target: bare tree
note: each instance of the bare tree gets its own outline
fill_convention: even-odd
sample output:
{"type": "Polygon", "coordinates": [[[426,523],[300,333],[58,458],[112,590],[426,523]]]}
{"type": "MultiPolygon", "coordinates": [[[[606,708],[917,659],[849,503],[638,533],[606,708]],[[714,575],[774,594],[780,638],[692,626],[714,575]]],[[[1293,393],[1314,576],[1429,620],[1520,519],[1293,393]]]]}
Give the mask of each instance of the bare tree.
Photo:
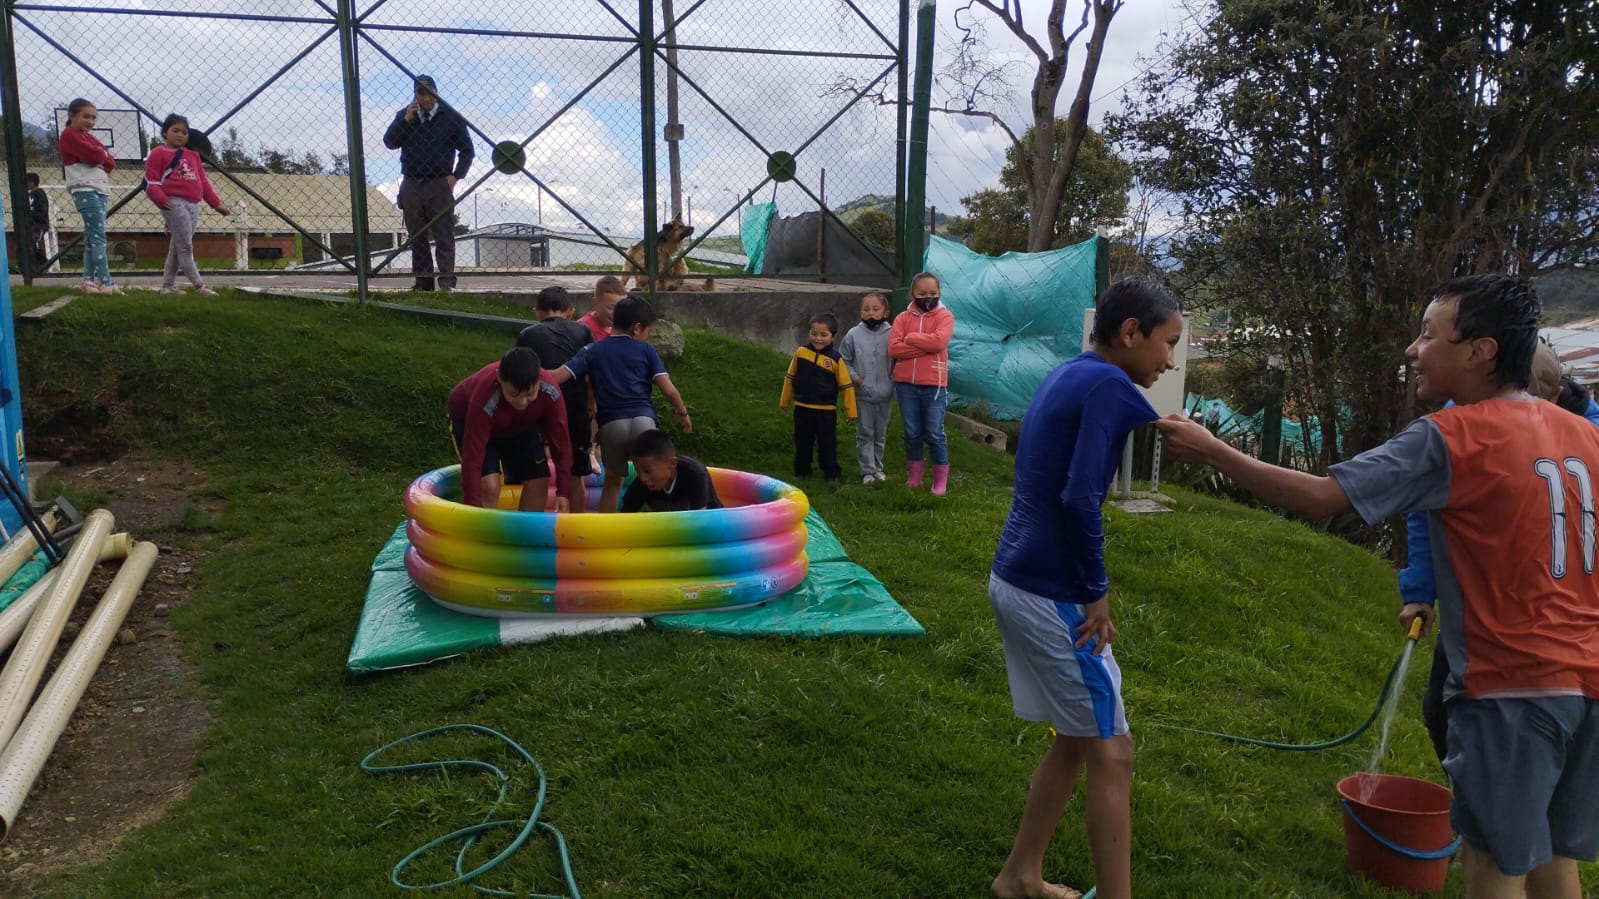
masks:
{"type": "MultiPolygon", "coordinates": [[[[1029,253],[1051,248],[1062,198],[1073,171],[1080,146],[1087,131],[1090,99],[1111,21],[1125,0],[1082,0],[1081,15],[1069,34],[1066,29],[1068,0],[1053,0],[1041,36],[1032,35],[1024,21],[1021,0],[963,0],[954,17],[963,36],[953,59],[940,74],[938,82],[950,96],[932,111],[985,119],[997,125],[1012,141],[1026,188],[1029,253]],[[1000,112],[1011,96],[1018,63],[996,60],[987,42],[985,24],[996,21],[1025,48],[1035,61],[1029,107],[1031,140],[1025,141],[1004,119],[1000,112]],[[1085,62],[1070,108],[1061,124],[1065,133],[1057,138],[1057,105],[1066,82],[1072,48],[1086,32],[1085,62]]],[[[841,79],[829,87],[827,94],[857,94],[864,86],[852,79],[841,79]]],[[[884,105],[895,103],[878,87],[871,97],[884,105]]]]}

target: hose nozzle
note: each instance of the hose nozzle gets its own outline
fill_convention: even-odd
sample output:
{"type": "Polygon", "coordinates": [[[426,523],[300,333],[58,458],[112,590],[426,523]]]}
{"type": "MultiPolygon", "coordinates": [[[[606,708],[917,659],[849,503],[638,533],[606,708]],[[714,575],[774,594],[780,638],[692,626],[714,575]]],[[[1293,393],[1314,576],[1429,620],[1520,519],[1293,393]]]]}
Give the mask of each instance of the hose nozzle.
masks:
{"type": "Polygon", "coordinates": [[[1418,615],[1413,620],[1408,632],[1408,640],[1415,641],[1421,637],[1424,624],[1424,620],[1422,616],[1418,615]]]}

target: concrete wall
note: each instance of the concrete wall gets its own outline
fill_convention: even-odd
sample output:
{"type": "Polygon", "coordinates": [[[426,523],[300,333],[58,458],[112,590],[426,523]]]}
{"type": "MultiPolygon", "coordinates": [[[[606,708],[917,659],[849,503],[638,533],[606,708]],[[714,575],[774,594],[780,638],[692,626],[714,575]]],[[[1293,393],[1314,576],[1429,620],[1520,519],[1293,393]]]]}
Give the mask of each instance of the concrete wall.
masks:
{"type": "Polygon", "coordinates": [[[662,315],[684,326],[708,329],[789,354],[805,340],[811,315],[827,311],[836,316],[840,325],[839,338],[859,321],[860,303],[867,290],[857,292],[834,291],[749,293],[709,292],[676,292],[659,294],[658,307],[662,315]]]}

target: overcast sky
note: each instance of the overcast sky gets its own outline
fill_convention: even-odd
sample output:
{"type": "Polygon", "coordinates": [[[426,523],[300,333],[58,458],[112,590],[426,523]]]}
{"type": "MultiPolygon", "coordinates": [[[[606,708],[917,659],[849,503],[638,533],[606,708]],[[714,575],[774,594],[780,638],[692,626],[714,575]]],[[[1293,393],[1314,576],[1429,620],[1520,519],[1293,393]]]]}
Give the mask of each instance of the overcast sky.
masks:
{"type": "MultiPolygon", "coordinates": [[[[383,147],[380,139],[393,115],[409,101],[409,81],[399,66],[436,76],[442,94],[492,140],[522,140],[542,128],[527,148],[528,164],[572,208],[600,228],[621,235],[638,234],[642,220],[638,59],[626,58],[628,29],[598,1],[572,0],[555,22],[546,5],[488,0],[388,0],[366,19],[372,41],[360,43],[362,136],[368,179],[391,196],[399,178],[398,154],[383,147]],[[388,24],[552,33],[565,37],[498,37],[379,29],[388,24]]],[[[836,206],[866,193],[894,193],[895,127],[893,109],[860,103],[823,129],[846,105],[826,88],[842,76],[868,81],[886,70],[894,28],[897,0],[855,0],[865,20],[838,1],[677,0],[680,45],[699,48],[755,48],[765,53],[681,49],[682,181],[701,230],[726,215],[725,233],[732,233],[735,202],[763,179],[768,150],[799,151],[799,180],[820,193],[836,206]],[[855,54],[852,58],[794,57],[793,50],[855,54]]],[[[62,52],[73,54],[158,117],[176,110],[219,140],[233,126],[247,146],[316,153],[325,159],[346,150],[339,53],[326,12],[310,0],[227,0],[228,12],[309,19],[305,22],[143,17],[39,11],[18,12],[19,91],[28,120],[49,127],[53,108],[81,95],[107,110],[130,105],[62,52]],[[263,90],[262,86],[284,65],[288,71],[263,90]]],[[[928,200],[942,211],[958,212],[960,197],[996,182],[1007,138],[991,122],[934,115],[929,142],[928,200]]],[[[1095,88],[1094,120],[1119,104],[1121,86],[1155,58],[1163,34],[1182,27],[1178,0],[1129,0],[1114,22],[1095,88]]],[[[577,224],[574,216],[525,177],[494,174],[462,209],[465,222],[539,221],[553,227],[577,224]]],[[[1031,66],[1021,45],[996,25],[988,31],[995,52],[1020,60],[1011,108],[996,110],[1022,131],[1031,66]]],[[[954,26],[954,2],[939,7],[938,54],[943,61],[961,34],[954,26]]],[[[814,209],[814,201],[793,184],[774,192],[783,214],[814,209]]],[[[666,122],[666,67],[657,65],[657,128],[666,122]]],[[[488,145],[481,136],[471,182],[489,172],[488,145]]],[[[1023,0],[1028,22],[1043,23],[1047,3],[1023,0]]],[[[658,152],[663,207],[667,201],[665,142],[658,152]]],[[[1063,112],[1076,87],[1075,71],[1061,99],[1063,112]]],[[[774,198],[771,185],[756,191],[756,202],[774,198]]],[[[235,199],[236,189],[219,184],[224,199],[235,199]]],[[[1083,56],[1080,42],[1071,57],[1077,66],[1083,56]]]]}

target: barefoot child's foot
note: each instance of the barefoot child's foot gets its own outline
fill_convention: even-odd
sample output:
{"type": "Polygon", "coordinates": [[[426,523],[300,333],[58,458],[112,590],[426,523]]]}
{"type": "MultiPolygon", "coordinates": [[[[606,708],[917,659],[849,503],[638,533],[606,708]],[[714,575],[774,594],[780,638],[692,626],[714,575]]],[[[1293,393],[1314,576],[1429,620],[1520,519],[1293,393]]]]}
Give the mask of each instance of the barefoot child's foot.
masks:
{"type": "Polygon", "coordinates": [[[1026,883],[1019,879],[1013,879],[1001,875],[994,880],[991,886],[994,895],[1000,899],[1081,899],[1082,892],[1062,884],[1049,883],[1040,879],[1032,883],[1026,883]]]}

